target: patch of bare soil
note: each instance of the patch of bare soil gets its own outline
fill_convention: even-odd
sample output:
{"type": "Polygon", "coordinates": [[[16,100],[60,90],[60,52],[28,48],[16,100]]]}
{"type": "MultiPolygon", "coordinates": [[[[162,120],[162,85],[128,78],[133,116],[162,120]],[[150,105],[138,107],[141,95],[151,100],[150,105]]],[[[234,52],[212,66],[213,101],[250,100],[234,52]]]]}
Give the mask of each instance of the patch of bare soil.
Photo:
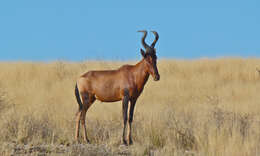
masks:
{"type": "Polygon", "coordinates": [[[120,147],[116,150],[112,151],[108,146],[104,145],[81,144],[65,145],[26,145],[11,143],[5,143],[1,145],[0,150],[0,155],[4,155],[2,156],[8,155],[15,156],[20,155],[18,156],[29,155],[35,155],[39,156],[52,155],[58,155],[79,156],[77,155],[91,156],[95,155],[102,156],[107,156],[122,155],[127,156],[132,155],[128,147],[120,147]]]}

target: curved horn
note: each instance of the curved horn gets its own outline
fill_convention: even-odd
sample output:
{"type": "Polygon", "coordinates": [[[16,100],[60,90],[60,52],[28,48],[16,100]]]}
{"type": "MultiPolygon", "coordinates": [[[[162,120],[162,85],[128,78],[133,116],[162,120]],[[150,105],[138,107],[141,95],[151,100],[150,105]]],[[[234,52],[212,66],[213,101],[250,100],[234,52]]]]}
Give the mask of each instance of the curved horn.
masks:
{"type": "Polygon", "coordinates": [[[155,31],[150,31],[155,35],[155,39],[151,45],[151,46],[153,49],[155,45],[159,38],[159,36],[157,32],[155,31]]]}
{"type": "Polygon", "coordinates": [[[147,31],[145,30],[141,30],[137,32],[143,32],[144,34],[141,40],[142,42],[142,44],[146,50],[147,47],[150,47],[146,44],[145,39],[147,35],[147,31]]]}

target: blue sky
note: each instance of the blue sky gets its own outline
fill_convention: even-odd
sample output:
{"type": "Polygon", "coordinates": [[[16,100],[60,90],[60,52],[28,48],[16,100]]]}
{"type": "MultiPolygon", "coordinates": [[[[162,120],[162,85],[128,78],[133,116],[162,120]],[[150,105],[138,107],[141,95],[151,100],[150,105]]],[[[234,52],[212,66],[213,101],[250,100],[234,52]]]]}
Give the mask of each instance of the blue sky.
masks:
{"type": "MultiPolygon", "coordinates": [[[[141,57],[139,51],[141,44],[140,40],[143,35],[136,31],[145,29],[158,31],[160,38],[156,46],[159,58],[193,59],[204,57],[214,58],[217,57],[260,57],[260,4],[259,0],[220,0],[216,1],[204,0],[196,0],[162,1],[156,0],[142,1],[138,0],[126,1],[122,0],[114,1],[91,1],[85,0],[80,1],[52,0],[19,0],[0,1],[0,61],[15,61],[19,60],[30,61],[48,61],[57,60],[80,61],[88,59],[110,59],[117,60],[138,59],[141,57]]],[[[153,34],[149,33],[146,41],[150,44],[153,40],[153,34]]]]}

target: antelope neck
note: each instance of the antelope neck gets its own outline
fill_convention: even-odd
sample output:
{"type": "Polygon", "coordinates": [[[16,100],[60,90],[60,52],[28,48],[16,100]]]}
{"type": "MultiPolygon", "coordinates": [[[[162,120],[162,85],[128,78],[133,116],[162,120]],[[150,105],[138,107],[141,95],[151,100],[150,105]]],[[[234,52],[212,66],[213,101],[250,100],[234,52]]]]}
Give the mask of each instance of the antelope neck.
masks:
{"type": "Polygon", "coordinates": [[[134,75],[136,84],[141,85],[139,86],[138,87],[144,86],[148,79],[150,74],[149,73],[147,68],[145,64],[145,60],[143,58],[141,61],[137,63],[134,67],[134,73],[133,71],[134,75]]]}

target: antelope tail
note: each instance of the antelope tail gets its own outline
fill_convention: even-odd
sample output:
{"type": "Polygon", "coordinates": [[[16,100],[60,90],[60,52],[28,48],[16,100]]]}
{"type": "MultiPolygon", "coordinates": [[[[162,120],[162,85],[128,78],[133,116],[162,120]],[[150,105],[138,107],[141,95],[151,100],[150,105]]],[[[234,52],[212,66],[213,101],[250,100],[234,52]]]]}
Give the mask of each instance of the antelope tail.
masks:
{"type": "Polygon", "coordinates": [[[78,89],[78,88],[76,83],[75,90],[75,94],[77,101],[79,105],[79,111],[81,111],[83,109],[83,105],[80,98],[79,90],[78,89]]]}

